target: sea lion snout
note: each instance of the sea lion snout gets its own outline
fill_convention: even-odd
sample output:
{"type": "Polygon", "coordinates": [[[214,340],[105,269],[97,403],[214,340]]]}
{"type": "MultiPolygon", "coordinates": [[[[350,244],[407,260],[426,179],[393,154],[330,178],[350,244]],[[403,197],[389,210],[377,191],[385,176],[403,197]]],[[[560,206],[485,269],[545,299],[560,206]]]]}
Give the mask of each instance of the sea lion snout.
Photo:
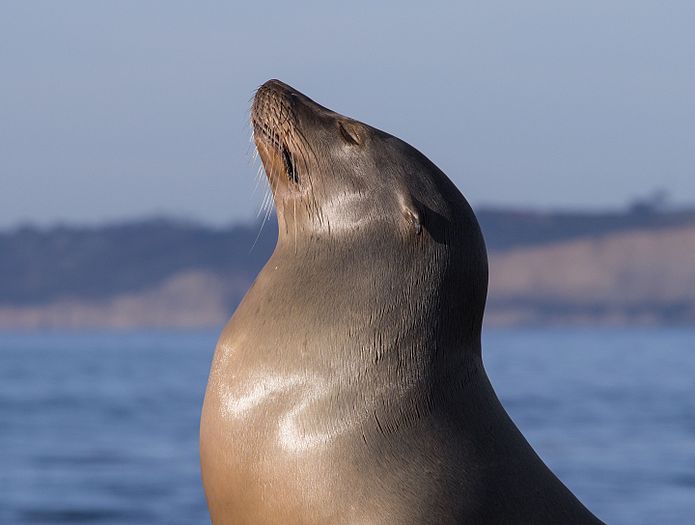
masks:
{"type": "Polygon", "coordinates": [[[262,84],[258,89],[258,93],[266,91],[281,94],[288,96],[294,95],[296,92],[292,87],[277,79],[270,79],[262,84]]]}
{"type": "Polygon", "coordinates": [[[276,80],[271,80],[259,87],[254,97],[251,114],[251,119],[255,136],[262,136],[272,142],[282,141],[288,125],[294,118],[290,95],[291,91],[288,86],[276,80]]]}
{"type": "Polygon", "coordinates": [[[298,158],[303,152],[304,148],[296,131],[296,114],[294,108],[294,100],[295,94],[289,86],[277,80],[270,80],[259,87],[254,98],[251,114],[251,119],[254,139],[274,191],[279,191],[286,193],[298,188],[301,182],[300,171],[307,171],[299,166],[298,158]]]}
{"type": "Polygon", "coordinates": [[[288,85],[276,79],[270,79],[257,89],[253,102],[251,116],[254,127],[258,124],[272,127],[281,126],[276,132],[282,133],[287,130],[282,129],[284,125],[291,124],[295,125],[299,113],[316,113],[328,111],[308,97],[299,92],[288,85]]]}

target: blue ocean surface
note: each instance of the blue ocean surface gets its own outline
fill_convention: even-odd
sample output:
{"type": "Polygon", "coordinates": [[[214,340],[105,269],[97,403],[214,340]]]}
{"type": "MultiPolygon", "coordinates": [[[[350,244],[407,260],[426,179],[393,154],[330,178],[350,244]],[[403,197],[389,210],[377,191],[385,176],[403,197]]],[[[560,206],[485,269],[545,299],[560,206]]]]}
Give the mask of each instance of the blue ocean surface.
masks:
{"type": "MultiPolygon", "coordinates": [[[[201,524],[209,522],[198,469],[198,420],[217,333],[171,331],[148,333],[64,333],[0,334],[0,524],[201,524]]],[[[695,524],[695,330],[534,330],[487,331],[484,343],[486,368],[504,406],[543,459],[591,510],[609,524],[695,524]]]]}

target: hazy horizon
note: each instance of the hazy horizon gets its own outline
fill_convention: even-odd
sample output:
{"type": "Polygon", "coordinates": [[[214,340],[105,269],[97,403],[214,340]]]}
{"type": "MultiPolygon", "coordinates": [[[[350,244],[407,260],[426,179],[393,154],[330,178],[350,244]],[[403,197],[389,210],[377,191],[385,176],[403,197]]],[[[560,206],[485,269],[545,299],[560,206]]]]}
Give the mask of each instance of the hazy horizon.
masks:
{"type": "Polygon", "coordinates": [[[663,188],[676,206],[695,203],[695,37],[695,4],[679,1],[662,4],[641,1],[587,2],[570,6],[550,1],[418,4],[387,2],[376,5],[360,2],[336,6],[322,3],[198,4],[174,1],[99,3],[77,0],[59,2],[0,3],[0,70],[0,229],[23,224],[97,224],[164,215],[218,225],[253,221],[264,191],[253,192],[257,168],[251,162],[247,113],[254,89],[268,78],[278,77],[325,105],[391,133],[411,143],[445,171],[475,207],[505,207],[543,209],[618,210],[663,188]]]}

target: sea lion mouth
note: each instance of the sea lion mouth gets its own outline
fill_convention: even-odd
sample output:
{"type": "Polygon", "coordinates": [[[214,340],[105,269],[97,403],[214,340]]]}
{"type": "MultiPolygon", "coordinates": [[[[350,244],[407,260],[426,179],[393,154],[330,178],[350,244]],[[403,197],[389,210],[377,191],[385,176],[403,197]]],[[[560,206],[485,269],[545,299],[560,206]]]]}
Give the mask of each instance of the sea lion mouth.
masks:
{"type": "Polygon", "coordinates": [[[259,148],[264,166],[268,175],[277,176],[282,165],[288,181],[296,185],[300,184],[300,177],[294,148],[289,145],[296,142],[292,132],[295,125],[293,112],[290,101],[283,91],[284,87],[278,90],[278,86],[265,84],[257,92],[254,99],[251,115],[254,139],[258,145],[258,140],[262,141],[265,148],[259,148]],[[273,159],[264,158],[263,149],[277,158],[273,159]]]}
{"type": "Polygon", "coordinates": [[[299,176],[297,172],[296,165],[292,154],[288,148],[284,144],[281,151],[283,160],[288,178],[295,184],[299,184],[299,176]]]}
{"type": "Polygon", "coordinates": [[[288,145],[282,138],[277,128],[265,122],[259,121],[255,116],[252,120],[254,137],[255,139],[260,138],[282,161],[285,173],[289,181],[295,184],[299,184],[300,180],[297,165],[294,154],[288,145]]]}

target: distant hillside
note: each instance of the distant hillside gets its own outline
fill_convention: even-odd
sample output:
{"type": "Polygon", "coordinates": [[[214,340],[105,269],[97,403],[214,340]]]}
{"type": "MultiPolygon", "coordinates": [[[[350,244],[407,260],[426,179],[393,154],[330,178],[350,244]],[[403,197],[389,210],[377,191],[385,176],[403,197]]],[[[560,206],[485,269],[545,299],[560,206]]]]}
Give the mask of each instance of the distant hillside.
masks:
{"type": "Polygon", "coordinates": [[[565,324],[648,325],[695,325],[695,224],[664,229],[648,229],[621,231],[600,236],[585,237],[542,246],[534,246],[493,253],[490,259],[490,295],[487,320],[492,325],[565,324]]]}
{"type": "Polygon", "coordinates": [[[26,227],[0,234],[0,304],[25,305],[42,303],[64,297],[87,299],[104,299],[120,293],[144,290],[163,283],[172,276],[181,272],[193,270],[225,275],[230,274],[252,278],[269,256],[274,246],[276,233],[274,224],[266,225],[259,237],[260,226],[240,225],[224,229],[215,229],[196,224],[157,219],[89,228],[61,226],[47,229],[26,227]]]}
{"type": "Polygon", "coordinates": [[[639,230],[661,230],[695,223],[695,210],[686,210],[667,212],[659,212],[646,205],[638,205],[625,212],[608,212],[598,213],[576,212],[544,212],[521,210],[484,209],[476,211],[489,250],[500,251],[516,248],[555,243],[577,238],[603,236],[620,232],[639,230]]]}
{"type": "MultiPolygon", "coordinates": [[[[45,229],[26,227],[0,233],[0,328],[82,327],[220,326],[233,310],[272,251],[276,236],[276,225],[241,225],[222,229],[165,220],[150,220],[98,227],[57,227],[45,229]]],[[[597,323],[624,324],[695,323],[695,211],[659,213],[646,209],[623,213],[549,213],[484,209],[477,212],[491,255],[491,291],[487,317],[490,324],[597,323]]]]}

